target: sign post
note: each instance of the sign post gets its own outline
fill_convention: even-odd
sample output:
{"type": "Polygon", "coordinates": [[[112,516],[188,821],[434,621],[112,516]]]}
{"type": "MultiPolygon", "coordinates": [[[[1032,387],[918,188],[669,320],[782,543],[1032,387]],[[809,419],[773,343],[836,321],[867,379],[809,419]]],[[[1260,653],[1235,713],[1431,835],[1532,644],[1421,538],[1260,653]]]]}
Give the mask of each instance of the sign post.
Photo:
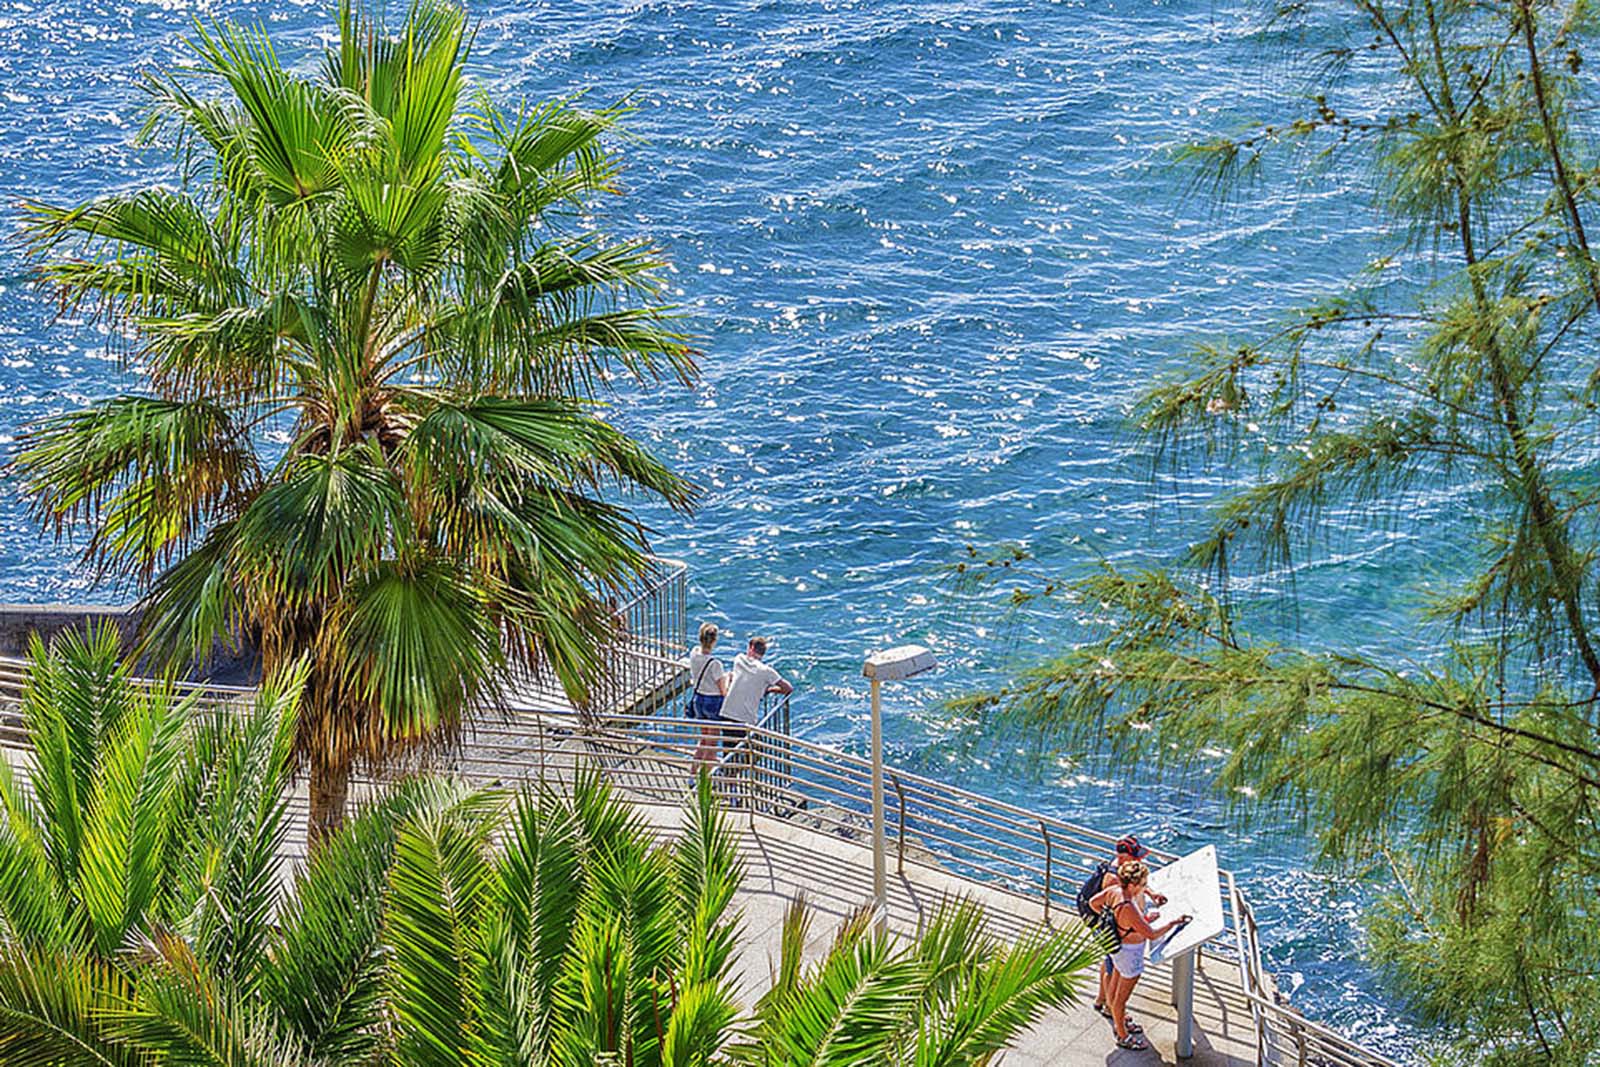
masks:
{"type": "Polygon", "coordinates": [[[1147,952],[1147,965],[1171,961],[1172,966],[1172,1000],[1178,1015],[1177,1057],[1186,1058],[1193,1056],[1193,1007],[1195,956],[1199,946],[1222,933],[1225,927],[1221,898],[1221,889],[1215,846],[1208,846],[1152,871],[1149,881],[1150,889],[1166,897],[1168,902],[1160,907],[1161,921],[1182,914],[1191,915],[1191,921],[1152,942],[1147,952]]]}

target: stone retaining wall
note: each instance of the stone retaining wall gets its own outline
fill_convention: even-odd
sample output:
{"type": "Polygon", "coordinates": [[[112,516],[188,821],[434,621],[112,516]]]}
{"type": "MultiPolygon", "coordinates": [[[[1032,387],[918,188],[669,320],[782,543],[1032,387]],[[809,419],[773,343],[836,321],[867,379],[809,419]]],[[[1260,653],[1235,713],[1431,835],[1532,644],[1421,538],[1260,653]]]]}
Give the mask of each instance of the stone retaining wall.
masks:
{"type": "MultiPolygon", "coordinates": [[[[32,635],[37,634],[47,642],[60,633],[96,623],[110,623],[118,628],[125,648],[129,648],[140,617],[138,608],[134,606],[0,603],[0,656],[27,656],[32,635]]],[[[206,680],[221,684],[253,684],[259,677],[259,661],[253,650],[236,653],[219,645],[213,649],[211,660],[204,671],[197,673],[194,680],[206,680]]]]}

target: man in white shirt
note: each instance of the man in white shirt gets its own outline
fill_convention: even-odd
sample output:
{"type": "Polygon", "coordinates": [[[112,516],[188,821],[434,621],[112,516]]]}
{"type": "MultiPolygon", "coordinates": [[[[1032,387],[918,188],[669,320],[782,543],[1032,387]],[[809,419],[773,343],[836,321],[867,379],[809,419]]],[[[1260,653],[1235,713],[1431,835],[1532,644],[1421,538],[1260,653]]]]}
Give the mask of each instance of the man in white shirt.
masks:
{"type": "Polygon", "coordinates": [[[745,652],[735,656],[721,710],[722,721],[735,725],[723,727],[725,748],[731,748],[743,738],[745,727],[758,722],[762,697],[768,693],[789,694],[794,687],[773,668],[763,662],[768,646],[767,639],[760,637],[751,637],[745,652]]]}

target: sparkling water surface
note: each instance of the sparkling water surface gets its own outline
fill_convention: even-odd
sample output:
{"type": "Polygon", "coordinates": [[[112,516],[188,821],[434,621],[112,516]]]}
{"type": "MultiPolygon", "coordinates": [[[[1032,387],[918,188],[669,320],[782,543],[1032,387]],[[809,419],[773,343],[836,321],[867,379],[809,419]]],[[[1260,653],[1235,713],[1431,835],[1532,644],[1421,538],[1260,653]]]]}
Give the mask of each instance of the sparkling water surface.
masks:
{"type": "MultiPolygon", "coordinates": [[[[1361,957],[1358,890],[1315,872],[1308,838],[1279,824],[1231,822],[1200,783],[1152,770],[1124,776],[996,734],[959,736],[941,703],[1086,635],[1069,611],[1007,616],[1001,603],[952,594],[948,570],[973,545],[1023,541],[1068,574],[1106,558],[1126,563],[1162,557],[1199,531],[1204,502],[1227,483],[1201,470],[1159,496],[1124,421],[1130,397],[1199,334],[1238,330],[1326,290],[1362,262],[1377,231],[1361,191],[1268,177],[1225,214],[1184,194],[1185,177],[1163,162],[1170,146],[1273,113],[1300,88],[1281,54],[1251,31],[1258,6],[1217,2],[945,3],[872,0],[514,4],[479,2],[475,77],[503,100],[583,93],[592,104],[632,101],[624,196],[610,206],[615,229],[655,234],[675,261],[673,284],[704,354],[702,384],[620,396],[614,414],[705,489],[693,519],[650,511],[661,551],[690,563],[694,610],[739,637],[758,630],[777,637],[773,661],[798,682],[797,731],[812,739],[860,748],[868,731],[861,654],[906,639],[931,644],[947,666],[938,676],[886,690],[890,757],[962,785],[1182,852],[1213,841],[1259,903],[1269,965],[1302,1008],[1397,1053],[1412,1048],[1417,1031],[1361,957]]],[[[331,29],[326,4],[0,3],[0,186],[9,198],[72,200],[170,175],[168,162],[135,151],[140,72],[178,56],[176,41],[197,15],[263,21],[297,62],[331,29]]],[[[1372,648],[1404,637],[1417,578],[1437,568],[1438,547],[1460,537],[1445,497],[1418,499],[1416,527],[1371,534],[1339,511],[1327,515],[1332,551],[1298,575],[1301,636],[1372,648]],[[1425,556],[1416,532],[1427,527],[1435,553],[1425,556]]],[[[16,243],[0,251],[0,448],[30,419],[119,389],[119,373],[92,321],[51,322],[53,307],[27,287],[16,243]]],[[[0,598],[26,600],[121,600],[35,531],[10,488],[0,503],[0,598]]]]}

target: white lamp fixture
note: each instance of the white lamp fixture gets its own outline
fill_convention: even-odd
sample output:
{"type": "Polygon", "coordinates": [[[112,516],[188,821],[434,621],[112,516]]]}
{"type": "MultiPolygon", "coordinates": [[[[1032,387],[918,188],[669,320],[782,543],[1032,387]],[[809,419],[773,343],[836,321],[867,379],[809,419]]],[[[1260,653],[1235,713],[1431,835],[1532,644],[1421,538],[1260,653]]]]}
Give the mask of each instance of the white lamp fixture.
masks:
{"type": "Polygon", "coordinates": [[[928,648],[917,645],[904,645],[867,655],[862,675],[870,680],[871,704],[873,886],[876,930],[881,934],[886,930],[887,916],[886,885],[886,838],[884,800],[880,682],[902,680],[937,668],[937,659],[928,648]]]}
{"type": "Polygon", "coordinates": [[[898,681],[938,667],[937,661],[933,653],[925,647],[917,645],[905,645],[870,654],[866,659],[863,670],[863,676],[876,681],[898,681]]]}

